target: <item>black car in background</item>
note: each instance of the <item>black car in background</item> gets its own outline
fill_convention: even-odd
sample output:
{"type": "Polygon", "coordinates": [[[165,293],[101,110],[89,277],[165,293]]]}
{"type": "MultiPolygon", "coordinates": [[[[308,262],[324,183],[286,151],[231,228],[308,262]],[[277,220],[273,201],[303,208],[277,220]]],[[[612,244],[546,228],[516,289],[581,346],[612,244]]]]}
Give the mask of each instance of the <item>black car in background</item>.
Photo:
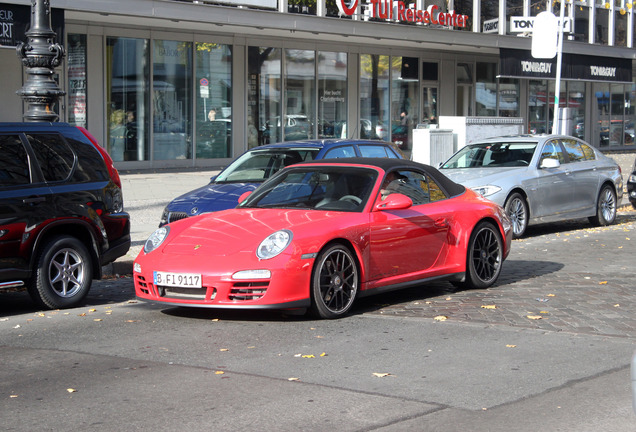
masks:
{"type": "Polygon", "coordinates": [[[102,278],[102,266],[127,253],[131,243],[129,215],[124,211],[121,181],[110,157],[86,130],[63,123],[0,123],[0,289],[26,287],[33,300],[41,307],[52,308],[73,307],[82,301],[89,291],[93,279],[102,278]]]}

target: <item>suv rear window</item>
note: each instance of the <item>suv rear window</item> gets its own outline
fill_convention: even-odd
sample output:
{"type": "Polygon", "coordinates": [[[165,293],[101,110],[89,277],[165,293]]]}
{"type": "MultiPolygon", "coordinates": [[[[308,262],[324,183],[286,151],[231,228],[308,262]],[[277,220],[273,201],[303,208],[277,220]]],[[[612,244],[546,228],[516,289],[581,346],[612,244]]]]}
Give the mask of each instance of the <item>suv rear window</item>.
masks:
{"type": "Polygon", "coordinates": [[[44,179],[48,182],[62,181],[68,178],[72,170],[75,158],[74,154],[69,146],[61,136],[57,134],[27,134],[27,137],[35,153],[41,168],[44,179]]]}
{"type": "Polygon", "coordinates": [[[0,154],[3,156],[0,159],[0,188],[10,186],[30,184],[30,174],[27,153],[18,135],[0,135],[0,154]]]}

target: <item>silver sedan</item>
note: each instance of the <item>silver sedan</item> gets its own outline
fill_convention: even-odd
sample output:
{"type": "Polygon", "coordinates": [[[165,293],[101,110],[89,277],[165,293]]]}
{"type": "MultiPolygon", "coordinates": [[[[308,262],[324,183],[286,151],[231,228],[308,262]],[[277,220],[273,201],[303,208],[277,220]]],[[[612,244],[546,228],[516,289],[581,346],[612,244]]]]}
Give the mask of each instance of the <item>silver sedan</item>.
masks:
{"type": "Polygon", "coordinates": [[[439,167],[441,171],[454,181],[472,189],[505,208],[513,223],[513,234],[516,239],[524,234],[528,225],[587,217],[596,226],[613,224],[616,218],[617,203],[622,197],[623,187],[620,167],[614,161],[583,141],[573,137],[556,135],[519,135],[521,136],[492,138],[465,146],[439,167]]]}

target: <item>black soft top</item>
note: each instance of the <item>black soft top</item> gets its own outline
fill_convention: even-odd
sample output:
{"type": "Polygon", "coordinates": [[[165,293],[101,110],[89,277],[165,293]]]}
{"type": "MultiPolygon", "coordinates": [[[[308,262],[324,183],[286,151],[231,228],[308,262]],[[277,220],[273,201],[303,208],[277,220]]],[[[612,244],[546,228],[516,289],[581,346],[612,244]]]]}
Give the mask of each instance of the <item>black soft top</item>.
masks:
{"type": "Polygon", "coordinates": [[[409,168],[418,169],[425,172],[431,177],[451,196],[456,196],[464,193],[465,187],[451,180],[434,167],[405,159],[383,158],[367,158],[357,157],[355,158],[348,158],[326,159],[316,160],[308,162],[304,162],[297,165],[314,164],[351,164],[375,166],[387,172],[400,169],[409,168]]]}

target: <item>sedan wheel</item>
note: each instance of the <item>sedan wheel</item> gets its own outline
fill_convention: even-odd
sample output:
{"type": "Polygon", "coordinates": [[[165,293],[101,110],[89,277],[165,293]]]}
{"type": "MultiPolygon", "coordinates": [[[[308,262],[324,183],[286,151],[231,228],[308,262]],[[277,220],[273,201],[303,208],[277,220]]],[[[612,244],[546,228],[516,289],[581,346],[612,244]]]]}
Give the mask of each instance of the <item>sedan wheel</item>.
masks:
{"type": "Polygon", "coordinates": [[[467,252],[467,263],[465,287],[470,288],[482,289],[487,288],[495,282],[500,274],[503,260],[503,244],[501,236],[495,226],[487,222],[482,222],[474,229],[470,239],[467,252]]]}
{"type": "Polygon", "coordinates": [[[528,225],[528,206],[523,196],[518,193],[513,193],[508,199],[505,204],[505,210],[512,222],[513,234],[513,238],[519,238],[524,234],[528,225]]]}
{"type": "Polygon", "coordinates": [[[316,261],[313,274],[311,290],[312,300],[312,310],[318,317],[330,319],[342,316],[348,312],[352,305],[358,290],[359,280],[359,273],[356,261],[350,250],[342,245],[335,245],[320,253],[316,261]]]}
{"type": "Polygon", "coordinates": [[[590,218],[591,223],[598,226],[604,226],[612,224],[616,220],[617,204],[616,194],[611,186],[607,185],[602,188],[597,201],[597,207],[596,216],[590,218]]]}
{"type": "Polygon", "coordinates": [[[35,274],[28,286],[29,293],[35,302],[44,307],[53,308],[66,308],[75,306],[85,298],[90,288],[92,280],[91,270],[92,268],[90,256],[85,246],[76,238],[65,236],[60,236],[52,239],[44,246],[38,258],[37,267],[35,274]]]}

